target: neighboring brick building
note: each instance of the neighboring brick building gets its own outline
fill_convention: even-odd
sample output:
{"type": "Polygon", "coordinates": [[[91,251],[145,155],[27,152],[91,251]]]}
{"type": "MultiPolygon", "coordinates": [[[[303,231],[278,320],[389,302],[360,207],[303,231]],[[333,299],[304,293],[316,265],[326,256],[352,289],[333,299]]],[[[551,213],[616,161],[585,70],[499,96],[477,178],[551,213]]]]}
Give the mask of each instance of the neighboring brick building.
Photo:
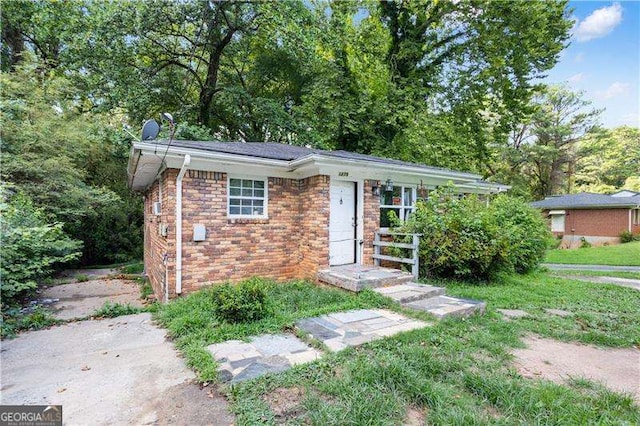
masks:
{"type": "Polygon", "coordinates": [[[611,195],[587,193],[583,193],[549,197],[530,204],[534,207],[542,209],[544,215],[549,218],[550,229],[558,238],[562,238],[561,246],[566,248],[579,247],[584,239],[594,245],[601,245],[607,243],[619,243],[621,233],[625,231],[640,235],[640,193],[624,190],[611,195]]]}
{"type": "Polygon", "coordinates": [[[387,211],[394,210],[401,219],[411,212],[420,192],[452,181],[462,192],[483,194],[507,190],[505,186],[482,181],[478,175],[340,151],[325,151],[290,145],[266,143],[171,141],[151,141],[134,143],[128,167],[130,187],[144,193],[144,257],[145,271],[158,298],[165,300],[183,292],[189,292],[212,283],[227,281],[235,282],[251,276],[262,276],[282,280],[298,278],[315,279],[318,269],[349,263],[372,264],[374,232],[386,225],[387,211]]]}

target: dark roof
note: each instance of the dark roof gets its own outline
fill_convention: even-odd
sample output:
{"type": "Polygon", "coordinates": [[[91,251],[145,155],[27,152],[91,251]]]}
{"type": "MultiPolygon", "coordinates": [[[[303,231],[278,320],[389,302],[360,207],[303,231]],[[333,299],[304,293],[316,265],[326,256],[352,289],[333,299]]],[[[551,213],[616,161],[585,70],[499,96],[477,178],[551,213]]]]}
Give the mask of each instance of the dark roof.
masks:
{"type": "Polygon", "coordinates": [[[632,207],[640,205],[640,195],[625,197],[612,197],[611,195],[582,192],[582,193],[548,197],[542,200],[531,203],[532,207],[543,209],[598,208],[617,208],[632,207]]]}
{"type": "MultiPolygon", "coordinates": [[[[314,154],[320,154],[324,156],[332,157],[341,159],[367,161],[385,164],[414,167],[419,167],[427,170],[440,171],[465,175],[472,178],[478,178],[477,174],[458,171],[416,163],[414,163],[339,150],[335,151],[316,149],[300,146],[269,142],[230,142],[173,140],[170,146],[194,149],[213,152],[218,152],[269,159],[289,161],[296,160],[314,154]]],[[[158,144],[166,145],[168,141],[159,139],[158,144]]]]}

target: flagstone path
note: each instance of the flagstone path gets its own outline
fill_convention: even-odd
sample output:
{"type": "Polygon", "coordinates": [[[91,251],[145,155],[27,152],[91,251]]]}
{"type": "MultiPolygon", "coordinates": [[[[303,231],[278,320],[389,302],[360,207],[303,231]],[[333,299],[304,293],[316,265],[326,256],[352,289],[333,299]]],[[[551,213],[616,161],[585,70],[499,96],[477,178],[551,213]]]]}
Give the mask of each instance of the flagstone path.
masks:
{"type": "MultiPolygon", "coordinates": [[[[281,334],[279,335],[263,335],[252,337],[246,342],[236,340],[210,345],[208,349],[219,364],[218,370],[221,381],[235,383],[261,376],[265,374],[284,371],[296,365],[313,361],[321,357],[322,353],[291,334],[281,334]]],[[[295,325],[302,331],[323,343],[331,351],[337,351],[407,331],[430,326],[431,324],[423,321],[415,320],[387,310],[367,309],[342,312],[301,320],[295,325]]]]}

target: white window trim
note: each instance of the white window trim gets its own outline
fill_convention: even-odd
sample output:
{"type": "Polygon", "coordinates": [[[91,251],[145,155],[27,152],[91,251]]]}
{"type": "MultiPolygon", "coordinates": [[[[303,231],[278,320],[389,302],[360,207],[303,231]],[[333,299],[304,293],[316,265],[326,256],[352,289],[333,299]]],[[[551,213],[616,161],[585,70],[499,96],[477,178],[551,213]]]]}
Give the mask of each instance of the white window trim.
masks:
{"type": "MultiPolygon", "coordinates": [[[[387,205],[380,203],[379,210],[386,209],[393,209],[399,211],[399,218],[403,223],[406,214],[406,210],[415,211],[417,198],[417,190],[414,185],[399,183],[393,186],[401,188],[401,205],[387,205]],[[411,189],[412,192],[413,204],[409,206],[405,206],[405,189],[411,189]]],[[[387,227],[381,227],[380,229],[384,231],[390,229],[387,227]]],[[[380,197],[381,203],[383,198],[383,197],[382,193],[380,197]]],[[[384,189],[384,183],[383,185],[381,189],[384,189]]]]}
{"type": "Polygon", "coordinates": [[[564,233],[566,228],[566,215],[564,211],[560,212],[560,211],[555,212],[551,211],[550,214],[551,220],[551,224],[550,228],[551,232],[555,232],[564,233]],[[559,226],[556,228],[554,228],[554,218],[557,222],[561,220],[561,223],[555,223],[555,225],[560,225],[561,225],[561,230],[559,226]]]}
{"type": "MultiPolygon", "coordinates": [[[[269,189],[268,191],[269,181],[267,177],[244,175],[227,175],[227,187],[226,185],[227,198],[226,202],[227,206],[227,217],[230,219],[268,219],[268,207],[269,189]],[[230,214],[230,202],[231,198],[236,198],[243,199],[243,196],[237,196],[231,197],[230,192],[230,183],[231,179],[240,179],[256,181],[264,181],[263,215],[230,214]]],[[[252,199],[256,199],[256,197],[246,197],[252,199]]]]}

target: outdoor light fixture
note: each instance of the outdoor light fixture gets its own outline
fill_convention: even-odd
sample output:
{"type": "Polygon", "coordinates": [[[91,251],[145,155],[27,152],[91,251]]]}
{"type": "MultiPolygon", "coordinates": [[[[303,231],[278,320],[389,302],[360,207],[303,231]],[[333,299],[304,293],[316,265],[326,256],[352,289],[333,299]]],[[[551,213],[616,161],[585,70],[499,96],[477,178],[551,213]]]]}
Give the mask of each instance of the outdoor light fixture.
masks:
{"type": "Polygon", "coordinates": [[[385,189],[388,193],[389,192],[393,191],[393,181],[392,183],[391,179],[387,179],[385,183],[385,189]]]}
{"type": "Polygon", "coordinates": [[[380,190],[379,183],[378,181],[374,181],[371,188],[372,190],[372,194],[375,196],[380,196],[380,190]]]}

